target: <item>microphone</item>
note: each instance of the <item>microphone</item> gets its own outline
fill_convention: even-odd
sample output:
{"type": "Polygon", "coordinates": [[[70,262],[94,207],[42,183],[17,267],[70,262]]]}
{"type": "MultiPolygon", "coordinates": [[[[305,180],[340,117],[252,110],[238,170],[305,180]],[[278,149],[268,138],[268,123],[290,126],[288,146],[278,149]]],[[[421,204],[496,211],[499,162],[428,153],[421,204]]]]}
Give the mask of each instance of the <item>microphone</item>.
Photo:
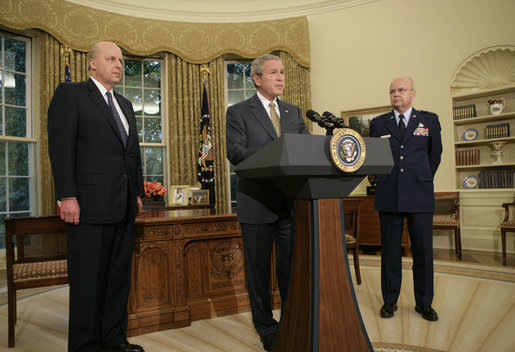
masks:
{"type": "Polygon", "coordinates": [[[333,125],[326,116],[322,116],[317,112],[313,110],[308,110],[306,113],[306,117],[312,121],[318,124],[320,127],[328,129],[329,128],[333,128],[333,125]]]}
{"type": "Polygon", "coordinates": [[[329,120],[334,126],[336,128],[348,128],[343,119],[335,116],[335,115],[328,111],[323,112],[323,116],[329,120]]]}
{"type": "Polygon", "coordinates": [[[306,117],[310,120],[318,123],[322,118],[319,113],[313,110],[308,110],[306,113],[306,117]]]}

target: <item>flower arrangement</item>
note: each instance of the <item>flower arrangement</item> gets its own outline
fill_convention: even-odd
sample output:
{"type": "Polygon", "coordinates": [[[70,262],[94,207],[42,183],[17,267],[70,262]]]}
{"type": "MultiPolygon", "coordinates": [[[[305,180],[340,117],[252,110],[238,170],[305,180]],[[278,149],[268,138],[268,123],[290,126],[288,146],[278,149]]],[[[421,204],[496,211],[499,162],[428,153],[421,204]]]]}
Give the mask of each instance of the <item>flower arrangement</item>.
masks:
{"type": "Polygon", "coordinates": [[[147,181],[144,181],[144,185],[145,197],[151,200],[156,201],[162,200],[162,197],[167,194],[168,189],[164,187],[163,186],[160,182],[155,181],[151,182],[147,181]]]}

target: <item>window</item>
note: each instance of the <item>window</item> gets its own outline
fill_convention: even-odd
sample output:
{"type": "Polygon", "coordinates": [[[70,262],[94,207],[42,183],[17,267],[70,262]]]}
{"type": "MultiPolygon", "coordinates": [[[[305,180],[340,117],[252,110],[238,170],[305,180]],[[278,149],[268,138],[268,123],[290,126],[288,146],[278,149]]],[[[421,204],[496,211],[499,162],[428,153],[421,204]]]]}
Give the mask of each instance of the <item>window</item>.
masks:
{"type": "Polygon", "coordinates": [[[226,105],[227,107],[251,97],[256,91],[252,78],[250,75],[250,62],[244,63],[230,61],[226,63],[227,93],[228,100],[226,105]]]}
{"type": "Polygon", "coordinates": [[[163,133],[162,94],[162,60],[156,59],[149,59],[127,58],[125,61],[125,67],[123,81],[117,87],[123,90],[123,95],[132,103],[136,119],[142,159],[143,172],[144,180],[151,181],[157,181],[165,185],[165,160],[166,146],[163,133]]]}
{"type": "MultiPolygon", "coordinates": [[[[256,91],[252,78],[250,75],[250,62],[244,62],[228,61],[226,64],[226,82],[227,98],[226,107],[227,107],[251,97],[256,91]]],[[[235,174],[233,165],[229,165],[229,178],[230,182],[229,187],[231,197],[230,198],[230,206],[233,211],[236,207],[236,200],[237,178],[236,174],[235,174]]]]}
{"type": "Polygon", "coordinates": [[[36,141],[33,137],[33,130],[31,114],[31,39],[0,32],[0,248],[5,248],[5,229],[3,219],[8,216],[29,216],[35,209],[35,202],[37,198],[35,170],[36,141]]]}

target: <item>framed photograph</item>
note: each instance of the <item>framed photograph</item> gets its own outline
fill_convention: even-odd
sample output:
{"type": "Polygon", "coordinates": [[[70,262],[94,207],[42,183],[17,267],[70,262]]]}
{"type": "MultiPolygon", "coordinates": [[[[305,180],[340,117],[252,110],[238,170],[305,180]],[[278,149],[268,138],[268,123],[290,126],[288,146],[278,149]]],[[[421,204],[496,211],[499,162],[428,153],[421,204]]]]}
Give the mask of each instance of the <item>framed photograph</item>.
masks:
{"type": "Polygon", "coordinates": [[[172,206],[177,205],[188,205],[188,196],[189,186],[187,185],[180,185],[176,186],[171,186],[171,197],[170,202],[172,206]]]}
{"type": "Polygon", "coordinates": [[[209,205],[209,190],[193,190],[191,193],[191,204],[194,205],[209,205]]]}
{"type": "Polygon", "coordinates": [[[341,111],[341,116],[344,120],[347,125],[358,132],[364,137],[370,136],[370,121],[375,117],[384,113],[388,112],[392,110],[392,106],[386,105],[388,106],[383,106],[371,108],[345,111],[341,111]]]}
{"type": "Polygon", "coordinates": [[[196,185],[190,185],[189,190],[189,196],[188,198],[189,204],[192,204],[192,194],[193,192],[201,189],[201,187],[196,185]]]}

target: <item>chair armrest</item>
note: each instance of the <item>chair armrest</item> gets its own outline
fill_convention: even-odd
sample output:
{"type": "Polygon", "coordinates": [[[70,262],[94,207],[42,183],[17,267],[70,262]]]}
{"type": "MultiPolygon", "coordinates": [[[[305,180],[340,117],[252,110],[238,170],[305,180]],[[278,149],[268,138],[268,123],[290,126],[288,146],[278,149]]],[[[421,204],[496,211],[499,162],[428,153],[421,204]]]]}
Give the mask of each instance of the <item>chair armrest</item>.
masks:
{"type": "Polygon", "coordinates": [[[502,203],[502,205],[501,206],[505,208],[505,216],[503,222],[505,222],[509,221],[509,207],[511,206],[515,206],[515,202],[511,202],[513,203],[502,203]]]}

